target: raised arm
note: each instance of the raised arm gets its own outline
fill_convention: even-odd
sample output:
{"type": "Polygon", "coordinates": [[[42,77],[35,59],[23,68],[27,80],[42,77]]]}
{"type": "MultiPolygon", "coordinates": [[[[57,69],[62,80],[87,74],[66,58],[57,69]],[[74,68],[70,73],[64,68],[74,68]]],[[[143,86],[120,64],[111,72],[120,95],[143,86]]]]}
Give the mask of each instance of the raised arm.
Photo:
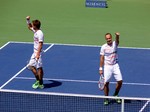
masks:
{"type": "Polygon", "coordinates": [[[115,33],[116,37],[116,41],[115,39],[117,45],[119,45],[119,39],[120,33],[118,32],[115,33]]]}
{"type": "Polygon", "coordinates": [[[29,30],[32,30],[32,25],[30,21],[30,16],[28,16],[27,15],[26,20],[28,27],[29,30]]]}

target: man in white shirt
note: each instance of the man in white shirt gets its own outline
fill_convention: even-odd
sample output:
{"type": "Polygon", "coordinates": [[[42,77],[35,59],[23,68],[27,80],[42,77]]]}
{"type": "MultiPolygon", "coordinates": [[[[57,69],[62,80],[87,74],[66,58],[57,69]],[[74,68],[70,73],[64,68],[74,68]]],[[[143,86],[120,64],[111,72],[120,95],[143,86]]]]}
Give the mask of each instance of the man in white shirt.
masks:
{"type": "MultiPolygon", "coordinates": [[[[100,66],[99,71],[100,75],[104,74],[105,83],[104,92],[105,96],[108,96],[109,94],[109,82],[112,76],[113,75],[117,82],[116,87],[114,94],[114,96],[118,96],[120,89],[122,85],[122,76],[119,66],[118,61],[117,48],[119,44],[119,38],[120,34],[119,33],[115,33],[116,37],[115,41],[112,40],[112,35],[110,33],[106,33],[108,34],[105,34],[105,38],[107,43],[103,45],[102,46],[100,52],[100,66]]],[[[109,103],[108,99],[105,99],[104,102],[105,105],[109,104],[109,103]]],[[[120,99],[116,99],[117,104],[118,103],[121,103],[121,100],[120,99]]]]}
{"type": "Polygon", "coordinates": [[[43,81],[43,76],[44,72],[43,74],[42,59],[42,49],[44,40],[44,36],[42,31],[40,30],[41,22],[38,20],[33,20],[31,24],[30,21],[30,16],[27,16],[26,19],[29,30],[31,30],[34,34],[34,38],[33,36],[34,42],[34,44],[33,53],[31,57],[28,65],[27,65],[31,70],[35,76],[36,80],[34,84],[33,83],[32,88],[36,89],[38,88],[42,89],[44,88],[43,81]]]}

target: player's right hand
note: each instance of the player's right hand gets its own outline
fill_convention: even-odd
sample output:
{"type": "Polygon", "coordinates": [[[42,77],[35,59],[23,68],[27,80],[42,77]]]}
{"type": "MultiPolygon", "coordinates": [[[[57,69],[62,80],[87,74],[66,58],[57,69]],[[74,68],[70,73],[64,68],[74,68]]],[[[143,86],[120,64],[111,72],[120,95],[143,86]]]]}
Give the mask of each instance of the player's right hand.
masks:
{"type": "Polygon", "coordinates": [[[121,34],[118,32],[116,32],[115,35],[118,36],[121,34]]]}
{"type": "Polygon", "coordinates": [[[29,20],[30,20],[30,16],[27,16],[26,19],[29,20]]]}
{"type": "Polygon", "coordinates": [[[99,74],[102,75],[103,74],[103,70],[99,70],[99,74]]]}

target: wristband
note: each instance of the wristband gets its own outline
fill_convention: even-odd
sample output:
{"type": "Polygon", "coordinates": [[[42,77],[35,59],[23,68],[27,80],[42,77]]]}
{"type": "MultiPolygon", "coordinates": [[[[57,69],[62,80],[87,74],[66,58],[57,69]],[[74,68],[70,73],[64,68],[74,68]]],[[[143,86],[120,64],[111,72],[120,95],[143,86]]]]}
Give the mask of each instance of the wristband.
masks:
{"type": "Polygon", "coordinates": [[[26,20],[27,24],[30,24],[30,20],[26,20]]]}
{"type": "Polygon", "coordinates": [[[103,70],[103,68],[101,67],[99,67],[99,70],[103,70]]]}

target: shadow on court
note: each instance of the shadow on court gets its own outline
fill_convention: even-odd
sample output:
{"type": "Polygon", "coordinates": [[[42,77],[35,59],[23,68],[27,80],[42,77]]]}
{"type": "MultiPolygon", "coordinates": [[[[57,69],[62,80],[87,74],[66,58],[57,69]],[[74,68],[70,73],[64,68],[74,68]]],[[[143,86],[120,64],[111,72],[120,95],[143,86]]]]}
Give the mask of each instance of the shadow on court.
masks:
{"type": "Polygon", "coordinates": [[[44,88],[50,88],[57,87],[62,85],[62,82],[57,81],[53,80],[47,80],[51,83],[48,83],[44,84],[44,88]]]}

